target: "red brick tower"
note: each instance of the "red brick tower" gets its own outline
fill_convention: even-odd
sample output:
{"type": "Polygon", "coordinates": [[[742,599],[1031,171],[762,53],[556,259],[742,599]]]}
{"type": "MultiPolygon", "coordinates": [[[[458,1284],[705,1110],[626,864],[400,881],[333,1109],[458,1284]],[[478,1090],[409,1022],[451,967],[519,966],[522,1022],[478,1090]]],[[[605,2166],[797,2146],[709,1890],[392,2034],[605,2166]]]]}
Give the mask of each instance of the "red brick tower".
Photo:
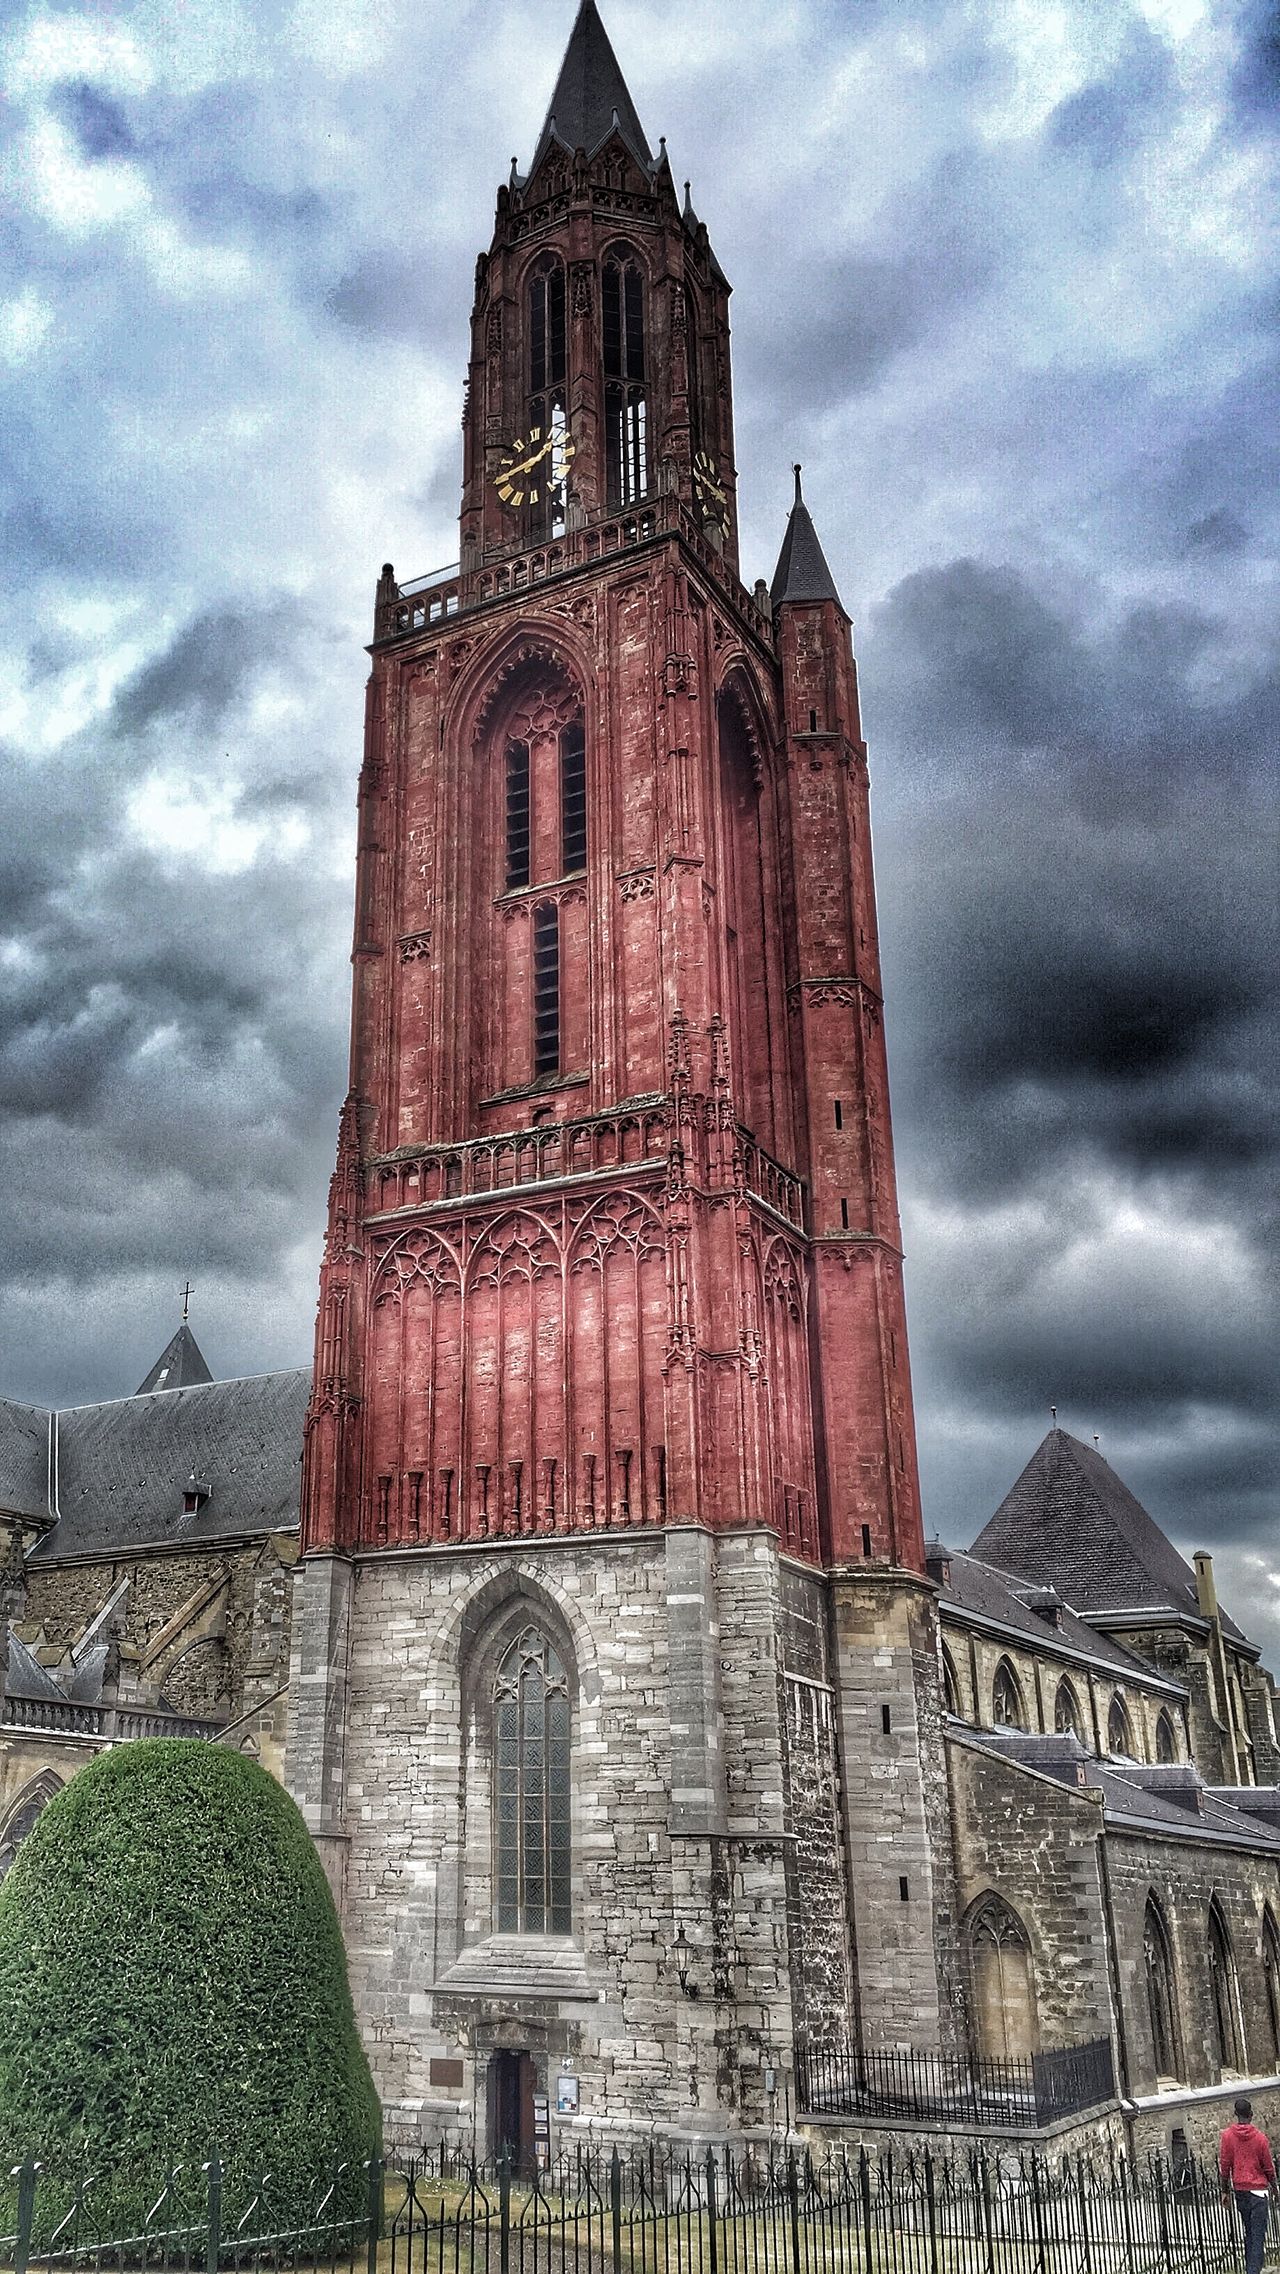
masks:
{"type": "Polygon", "coordinates": [[[586,162],[604,96],[572,79],[572,50],[529,179],[499,193],[493,248],[479,260],[466,414],[460,574],[430,587],[380,582],[362,783],[351,1080],[326,1258],[307,1476],[304,1546],[368,1549],[682,1521],[771,1524],[791,1550],[817,1561],[922,1563],[869,834],[867,774],[848,624],[799,492],[770,601],[738,582],[727,287],[702,225],[677,197],[664,150],[655,164],[620,80],[610,89],[616,128],[586,162]],[[514,1228],[495,1248],[495,1211],[514,1228]]]}
{"type": "MultiPolygon", "coordinates": [[[[490,1577],[587,1570],[537,1550],[590,1550],[594,1575],[626,1546],[635,1572],[679,1534],[682,1581],[667,1580],[665,1681],[698,1708],[671,1711],[669,1830],[717,1838],[734,1817],[722,1541],[771,1541],[772,1567],[831,1574],[818,1624],[885,1625],[871,1576],[913,1594],[923,1570],[869,834],[867,774],[849,626],[799,490],[772,590],[739,582],[727,286],[702,223],[647,143],[592,1],[584,0],[533,164],[499,191],[493,246],[478,262],[466,407],[460,570],[443,581],[378,584],[360,809],[351,1079],[331,1200],[304,1475],[303,1572],[315,1613],[299,1666],[326,1710],[299,1732],[292,1778],[320,1833],[347,1822],[340,1736],[353,1710],[350,1577],[320,1600],[320,1569],[370,1574],[385,1608],[397,1569],[440,1597],[470,1553],[490,1577]]],[[[829,1687],[847,1721],[864,1710],[841,1676],[829,1687]]]]}

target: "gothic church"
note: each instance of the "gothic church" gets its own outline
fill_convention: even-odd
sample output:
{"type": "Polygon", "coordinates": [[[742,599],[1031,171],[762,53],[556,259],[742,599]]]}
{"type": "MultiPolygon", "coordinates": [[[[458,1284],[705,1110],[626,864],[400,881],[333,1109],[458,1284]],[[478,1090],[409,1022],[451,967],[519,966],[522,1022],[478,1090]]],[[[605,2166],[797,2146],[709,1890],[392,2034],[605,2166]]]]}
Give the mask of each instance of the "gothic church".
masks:
{"type": "MultiPolygon", "coordinates": [[[[378,580],[361,783],[350,1078],[331,1193],[305,1442],[287,1685],[270,1613],[294,1560],[275,1483],[219,1533],[207,1447],[184,1487],[204,1534],[169,1527],[170,1560],[213,1536],[228,1573],[249,1559],[275,1642],[210,1722],[276,1754],[322,1851],[343,1916],[358,2011],[393,2135],[532,2148],[550,2119],[601,2136],[761,2133],[797,2113],[803,2048],[1106,2052],[1094,2101],[1105,2110],[1280,2069],[1280,1820],[1273,1698],[1254,1651],[1147,1518],[1056,1430],[1035,1486],[968,1558],[924,1542],[917,1480],[872,873],[867,768],[849,624],[798,482],[772,586],[739,578],[727,284],[702,223],[647,140],[595,7],[583,0],[533,161],[499,190],[493,242],[476,266],[457,573],[424,583],[378,580]],[[1061,1559],[1088,1529],[1131,1539],[1138,1607],[1111,1604],[1061,1559]]],[[[42,1535],[10,1578],[16,1647],[69,1702],[80,1643],[47,1578],[61,1551],[40,1497],[36,1463],[7,1516],[42,1535]]],[[[219,1386],[195,1383],[146,1392],[173,1436],[174,1478],[219,1386]]],[[[201,1579],[152,1640],[208,1614],[201,1579]]],[[[117,1608],[142,1576],[107,1538],[117,1608]]],[[[278,1376],[278,1436],[288,1442],[298,1377],[278,1376]]]]}

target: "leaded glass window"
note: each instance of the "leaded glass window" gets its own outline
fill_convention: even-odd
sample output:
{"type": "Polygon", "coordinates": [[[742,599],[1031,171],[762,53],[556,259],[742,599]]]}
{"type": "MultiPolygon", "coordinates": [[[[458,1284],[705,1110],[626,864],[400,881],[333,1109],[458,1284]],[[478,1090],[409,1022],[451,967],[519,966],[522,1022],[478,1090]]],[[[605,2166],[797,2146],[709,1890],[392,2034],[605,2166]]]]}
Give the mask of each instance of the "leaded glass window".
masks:
{"type": "Polygon", "coordinates": [[[566,1672],[553,1647],[536,1628],[525,1628],[502,1657],[494,1682],[495,1846],[498,1932],[567,1935],[571,1930],[570,1861],[570,1706],[566,1672]]]}

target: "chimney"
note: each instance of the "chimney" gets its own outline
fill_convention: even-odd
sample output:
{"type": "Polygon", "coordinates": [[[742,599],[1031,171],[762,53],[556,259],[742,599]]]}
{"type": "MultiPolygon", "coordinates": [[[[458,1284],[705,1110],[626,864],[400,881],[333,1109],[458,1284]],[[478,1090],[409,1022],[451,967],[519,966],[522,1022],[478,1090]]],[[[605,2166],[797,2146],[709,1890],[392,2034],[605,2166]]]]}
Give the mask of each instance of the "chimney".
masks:
{"type": "Polygon", "coordinates": [[[1218,1605],[1211,1552],[1199,1550],[1194,1555],[1197,1602],[1202,1616],[1211,1623],[1218,1618],[1218,1605]]]}

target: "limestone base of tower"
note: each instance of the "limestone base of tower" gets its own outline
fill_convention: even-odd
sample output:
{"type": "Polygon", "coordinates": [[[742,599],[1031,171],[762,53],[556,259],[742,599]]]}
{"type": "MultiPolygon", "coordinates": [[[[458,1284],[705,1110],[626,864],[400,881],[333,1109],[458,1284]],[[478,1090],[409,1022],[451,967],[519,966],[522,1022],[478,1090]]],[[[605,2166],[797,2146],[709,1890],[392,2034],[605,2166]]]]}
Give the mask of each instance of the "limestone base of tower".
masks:
{"type": "Polygon", "coordinates": [[[483,2153],[510,2135],[514,2094],[555,2137],[721,2139],[778,2129],[793,2115],[797,2043],[851,2036],[859,2005],[880,2042],[937,2039],[939,2002],[929,1969],[928,1807],[912,1796],[935,1697],[922,1672],[927,1595],[917,1586],[836,1582],[782,1555],[773,1533],[679,1527],[304,1561],[296,1593],[290,1783],[325,1857],[342,1911],[358,2017],[383,2099],[388,2138],[406,2144],[474,2141],[483,2153]],[[505,1649],[528,1626],[547,1637],[567,1671],[572,1727],[571,1934],[495,1933],[494,1680],[505,1649]],[[876,1805],[891,1842],[892,1903],[861,1885],[877,1842],[876,1805]],[[892,1743],[904,1748],[902,1775],[884,1775],[892,1743]],[[881,1698],[901,1717],[881,1742],[881,1698]],[[911,1903],[897,1899],[901,1872],[913,1879],[911,1903]]]}

